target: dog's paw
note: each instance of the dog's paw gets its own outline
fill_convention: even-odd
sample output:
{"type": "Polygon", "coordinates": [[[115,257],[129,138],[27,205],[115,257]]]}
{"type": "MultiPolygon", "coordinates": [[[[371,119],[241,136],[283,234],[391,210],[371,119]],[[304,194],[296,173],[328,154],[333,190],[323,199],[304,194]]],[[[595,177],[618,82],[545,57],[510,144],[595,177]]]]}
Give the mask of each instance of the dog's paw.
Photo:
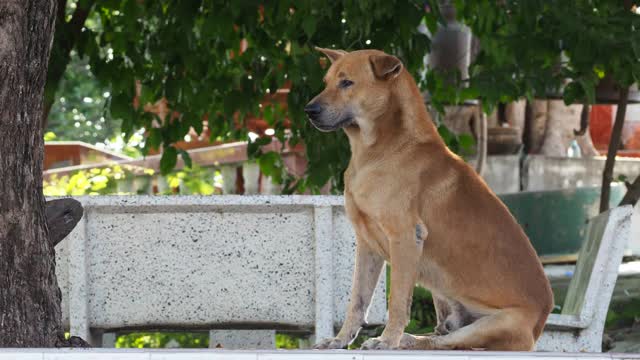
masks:
{"type": "Polygon", "coordinates": [[[439,337],[439,336],[431,334],[417,336],[406,333],[405,332],[401,338],[400,343],[398,349],[405,350],[434,350],[439,348],[435,345],[439,337]]]}
{"type": "Polygon", "coordinates": [[[406,333],[404,333],[401,338],[400,343],[398,348],[403,350],[414,349],[417,347],[417,337],[413,335],[406,333]]]}
{"type": "Polygon", "coordinates": [[[395,348],[393,347],[382,339],[382,337],[377,337],[375,338],[371,338],[367,340],[362,344],[361,349],[362,350],[387,350],[395,348]]]}
{"type": "Polygon", "coordinates": [[[324,339],[319,342],[315,344],[313,348],[318,350],[325,349],[341,349],[346,348],[347,344],[347,343],[343,341],[338,338],[326,338],[328,339],[324,339]]]}

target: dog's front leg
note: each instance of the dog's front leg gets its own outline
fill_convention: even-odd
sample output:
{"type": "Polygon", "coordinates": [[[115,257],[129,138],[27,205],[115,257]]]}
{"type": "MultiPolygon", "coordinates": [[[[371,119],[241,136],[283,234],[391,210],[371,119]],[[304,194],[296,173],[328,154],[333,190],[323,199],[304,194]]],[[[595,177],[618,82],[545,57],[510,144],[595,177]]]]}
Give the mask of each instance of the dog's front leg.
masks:
{"type": "Polygon", "coordinates": [[[314,349],[340,349],[345,347],[354,340],[362,326],[366,323],[366,316],[371,300],[374,291],[384,264],[384,258],[380,255],[374,252],[366,242],[361,240],[361,236],[357,235],[357,239],[355,265],[352,282],[351,294],[344,324],[336,337],[322,340],[315,345],[314,349]]]}
{"type": "Polygon", "coordinates": [[[419,225],[415,227],[406,228],[396,231],[389,229],[384,229],[389,241],[391,273],[389,313],[389,319],[384,331],[380,337],[369,339],[362,345],[362,349],[394,349],[398,347],[405,328],[408,325],[413,291],[416,282],[418,270],[418,264],[422,255],[423,242],[426,236],[426,229],[419,225]]]}

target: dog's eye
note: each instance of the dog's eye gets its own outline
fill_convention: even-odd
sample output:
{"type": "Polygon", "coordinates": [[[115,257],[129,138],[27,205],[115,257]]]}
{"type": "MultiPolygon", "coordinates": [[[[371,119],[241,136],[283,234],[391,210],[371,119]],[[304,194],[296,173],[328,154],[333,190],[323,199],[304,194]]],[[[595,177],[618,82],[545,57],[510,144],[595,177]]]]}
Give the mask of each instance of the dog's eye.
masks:
{"type": "Polygon", "coordinates": [[[339,82],[339,88],[344,89],[349,87],[353,85],[354,84],[353,81],[345,79],[344,79],[339,82]]]}

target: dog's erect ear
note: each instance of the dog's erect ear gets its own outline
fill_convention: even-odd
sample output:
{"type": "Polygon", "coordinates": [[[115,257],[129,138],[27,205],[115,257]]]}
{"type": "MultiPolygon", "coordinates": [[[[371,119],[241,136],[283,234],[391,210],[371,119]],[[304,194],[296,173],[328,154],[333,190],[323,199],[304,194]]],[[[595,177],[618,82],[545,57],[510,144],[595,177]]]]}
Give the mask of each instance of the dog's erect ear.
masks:
{"type": "Polygon", "coordinates": [[[348,53],[344,50],[330,49],[323,48],[317,47],[314,49],[321,52],[329,58],[332,63],[344,55],[348,53]]]}
{"type": "Polygon", "coordinates": [[[399,59],[394,56],[390,55],[371,55],[369,59],[374,73],[376,77],[387,80],[394,78],[399,75],[403,67],[402,63],[399,59]]]}

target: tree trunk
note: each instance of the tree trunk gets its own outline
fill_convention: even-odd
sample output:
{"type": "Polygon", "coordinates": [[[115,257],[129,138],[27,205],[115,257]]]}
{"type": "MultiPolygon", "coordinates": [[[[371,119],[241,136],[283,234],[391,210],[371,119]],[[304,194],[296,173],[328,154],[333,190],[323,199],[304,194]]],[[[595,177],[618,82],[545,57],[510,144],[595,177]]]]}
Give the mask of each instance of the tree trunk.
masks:
{"type": "Polygon", "coordinates": [[[620,145],[622,131],[626,113],[626,109],[628,100],[629,87],[620,89],[619,100],[615,120],[610,139],[608,149],[607,156],[603,173],[601,189],[600,208],[600,213],[607,211],[609,208],[610,190],[611,181],[613,180],[613,172],[615,164],[616,155],[620,145]]]}
{"type": "Polygon", "coordinates": [[[525,128],[525,150],[531,154],[541,154],[554,157],[565,157],[572,141],[576,140],[580,148],[582,157],[598,156],[598,152],[593,145],[588,127],[588,120],[583,118],[589,114],[583,111],[582,105],[576,104],[567,106],[560,100],[545,100],[539,99],[532,102],[529,106],[525,128]],[[575,128],[580,128],[580,133],[576,133],[575,128]]]}
{"type": "Polygon", "coordinates": [[[548,117],[547,115],[548,111],[548,101],[535,99],[528,103],[528,108],[526,114],[527,118],[525,126],[525,130],[526,136],[522,135],[527,139],[523,139],[527,153],[532,154],[536,154],[540,153],[544,140],[548,117]]]}
{"type": "Polygon", "coordinates": [[[56,280],[54,248],[49,238],[45,215],[45,201],[42,192],[43,132],[41,125],[43,105],[43,94],[53,34],[57,1],[53,0],[1,0],[0,6],[0,347],[54,347],[63,333],[60,304],[61,294],[56,280]]]}

